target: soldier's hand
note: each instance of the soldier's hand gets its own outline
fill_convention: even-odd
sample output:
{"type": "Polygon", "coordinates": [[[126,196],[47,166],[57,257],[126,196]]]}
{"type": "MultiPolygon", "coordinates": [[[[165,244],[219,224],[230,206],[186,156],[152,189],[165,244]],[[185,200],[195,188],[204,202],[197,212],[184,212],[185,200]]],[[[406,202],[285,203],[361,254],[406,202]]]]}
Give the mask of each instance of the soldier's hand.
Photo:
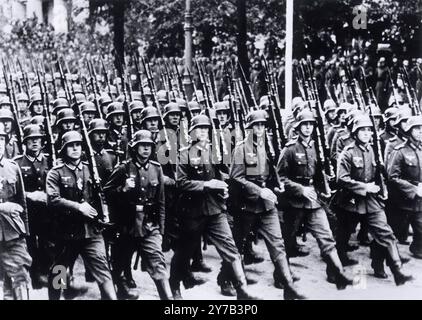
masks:
{"type": "Polygon", "coordinates": [[[167,176],[164,176],[164,185],[167,186],[174,186],[176,184],[175,180],[167,176]]]}
{"type": "Polygon", "coordinates": [[[368,183],[366,186],[366,190],[368,194],[369,193],[375,194],[379,192],[380,191],[380,187],[373,182],[372,183],[368,183]]]}
{"type": "Polygon", "coordinates": [[[285,192],[285,185],[286,184],[282,183],[281,182],[280,187],[275,187],[274,189],[274,193],[279,196],[280,195],[285,192]]]}
{"type": "Polygon", "coordinates": [[[422,183],[419,183],[417,188],[416,195],[421,198],[422,198],[422,183]]]}
{"type": "Polygon", "coordinates": [[[226,182],[220,180],[214,179],[212,179],[212,180],[204,182],[204,188],[212,190],[217,190],[226,192],[228,188],[228,186],[226,182]]]}
{"type": "Polygon", "coordinates": [[[89,203],[85,202],[84,202],[79,205],[79,212],[84,216],[88,218],[93,219],[98,215],[98,213],[95,208],[92,207],[89,203]]]}
{"type": "Polygon", "coordinates": [[[47,202],[47,196],[45,192],[39,191],[35,191],[33,192],[27,192],[26,194],[27,198],[34,202],[38,202],[45,203],[47,202]]]}
{"type": "Polygon", "coordinates": [[[18,215],[22,213],[24,209],[23,208],[22,206],[16,203],[10,202],[0,203],[0,212],[5,214],[12,215],[18,215]]]}
{"type": "Polygon", "coordinates": [[[132,177],[126,179],[124,189],[123,187],[123,192],[126,192],[131,189],[135,188],[135,179],[132,177]]]}
{"type": "Polygon", "coordinates": [[[312,187],[304,187],[303,194],[304,197],[312,201],[317,201],[318,197],[316,192],[315,191],[312,187]]]}
{"type": "Polygon", "coordinates": [[[266,188],[262,188],[260,193],[260,197],[264,200],[269,201],[273,203],[277,203],[277,197],[270,189],[266,188]]]}

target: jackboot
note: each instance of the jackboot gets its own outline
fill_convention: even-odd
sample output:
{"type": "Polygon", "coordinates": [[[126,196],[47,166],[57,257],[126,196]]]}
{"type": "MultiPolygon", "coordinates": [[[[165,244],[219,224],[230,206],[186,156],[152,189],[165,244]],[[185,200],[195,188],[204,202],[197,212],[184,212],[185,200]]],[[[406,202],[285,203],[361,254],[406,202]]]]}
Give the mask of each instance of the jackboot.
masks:
{"type": "Polygon", "coordinates": [[[376,241],[373,241],[370,246],[370,256],[372,260],[371,265],[374,271],[374,276],[377,278],[384,279],[388,278],[388,276],[385,271],[384,268],[384,262],[386,254],[386,249],[378,244],[376,241]]]}
{"type": "Polygon", "coordinates": [[[194,272],[199,272],[208,273],[212,272],[212,268],[206,264],[204,260],[202,259],[200,260],[193,260],[192,264],[191,265],[191,271],[194,272]]]}
{"type": "Polygon", "coordinates": [[[397,245],[393,245],[388,247],[387,252],[388,252],[387,257],[387,263],[389,266],[393,274],[396,285],[399,286],[405,284],[406,282],[414,280],[414,278],[412,275],[408,275],[404,274],[401,270],[402,264],[398,250],[397,245]]]}
{"type": "Polygon", "coordinates": [[[159,296],[161,300],[173,300],[173,296],[170,288],[168,280],[164,279],[159,279],[161,280],[154,280],[159,296]]]}
{"type": "Polygon", "coordinates": [[[88,287],[84,285],[76,284],[76,283],[73,276],[68,275],[67,280],[67,288],[63,290],[63,295],[66,300],[71,300],[86,293],[88,291],[88,287]]]}
{"type": "Polygon", "coordinates": [[[244,264],[246,265],[262,263],[264,260],[264,258],[257,253],[253,248],[253,244],[252,241],[248,240],[245,246],[244,259],[244,264]]]}
{"type": "Polygon", "coordinates": [[[280,258],[274,262],[274,264],[278,274],[280,275],[280,279],[283,285],[284,289],[284,300],[301,300],[306,299],[306,296],[298,291],[297,289],[294,285],[291,273],[290,274],[290,269],[286,258],[280,258]]]}
{"type": "Polygon", "coordinates": [[[342,290],[346,288],[347,285],[353,285],[353,279],[349,278],[344,272],[341,262],[336,250],[334,248],[325,258],[327,265],[327,275],[328,279],[334,280],[334,284],[335,283],[338,290],[342,290]]]}
{"type": "Polygon", "coordinates": [[[183,298],[181,294],[180,287],[180,282],[178,281],[172,281],[171,277],[169,281],[170,287],[172,294],[174,300],[183,300],[183,298]]]}
{"type": "Polygon", "coordinates": [[[117,298],[120,300],[136,300],[139,298],[139,294],[132,289],[128,287],[126,280],[123,275],[117,282],[116,284],[117,288],[117,298]]]}
{"type": "Polygon", "coordinates": [[[112,280],[108,280],[101,284],[99,284],[99,288],[101,295],[101,300],[117,300],[117,297],[113,282],[112,280]]]}
{"type": "Polygon", "coordinates": [[[231,265],[233,271],[234,283],[234,287],[237,293],[237,299],[240,300],[260,300],[259,298],[250,294],[247,289],[246,279],[244,271],[242,265],[241,260],[235,260],[231,265]]]}
{"type": "Polygon", "coordinates": [[[189,289],[203,284],[207,282],[207,280],[203,278],[199,277],[195,277],[192,272],[189,272],[188,274],[182,281],[185,288],[185,289],[189,289]]]}

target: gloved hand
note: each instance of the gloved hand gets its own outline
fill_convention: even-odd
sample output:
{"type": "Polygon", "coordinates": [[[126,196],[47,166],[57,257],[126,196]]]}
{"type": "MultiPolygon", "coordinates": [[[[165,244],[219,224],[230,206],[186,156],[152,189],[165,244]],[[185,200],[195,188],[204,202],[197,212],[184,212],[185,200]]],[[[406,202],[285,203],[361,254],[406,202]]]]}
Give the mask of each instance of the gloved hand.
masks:
{"type": "Polygon", "coordinates": [[[164,185],[167,186],[174,186],[176,184],[175,180],[167,176],[164,176],[164,185]]]}
{"type": "Polygon", "coordinates": [[[88,218],[93,219],[98,215],[98,213],[95,208],[92,207],[89,203],[85,202],[84,202],[79,205],[79,212],[84,216],[88,218]]]}
{"type": "Polygon", "coordinates": [[[260,192],[260,197],[265,201],[269,201],[273,203],[277,203],[277,197],[270,189],[266,188],[262,188],[260,192]]]}
{"type": "Polygon", "coordinates": [[[283,193],[285,192],[285,184],[282,182],[280,185],[280,187],[275,187],[274,189],[274,193],[278,196],[279,196],[283,193]]]}
{"type": "Polygon", "coordinates": [[[16,203],[10,202],[0,203],[0,213],[6,214],[9,215],[20,215],[23,211],[24,210],[22,206],[16,203]]]}
{"type": "Polygon", "coordinates": [[[35,191],[33,192],[27,192],[26,195],[27,198],[34,202],[47,203],[47,196],[45,192],[41,191],[35,191]]]}
{"type": "Polygon", "coordinates": [[[220,191],[227,192],[228,188],[228,186],[226,182],[220,180],[214,179],[210,179],[212,180],[206,181],[204,183],[204,188],[211,190],[216,190],[220,191]]]}

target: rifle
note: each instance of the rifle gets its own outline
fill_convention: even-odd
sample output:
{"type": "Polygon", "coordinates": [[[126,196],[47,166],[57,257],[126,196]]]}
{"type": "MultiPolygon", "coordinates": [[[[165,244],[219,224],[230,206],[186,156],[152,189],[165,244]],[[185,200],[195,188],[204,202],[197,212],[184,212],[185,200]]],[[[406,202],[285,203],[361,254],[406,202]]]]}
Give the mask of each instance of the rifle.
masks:
{"type": "Polygon", "coordinates": [[[102,112],[100,106],[97,94],[98,85],[94,69],[91,61],[87,61],[87,65],[90,78],[90,82],[94,97],[94,99],[98,114],[101,119],[105,118],[104,117],[102,112]]]}
{"type": "Polygon", "coordinates": [[[398,88],[395,82],[392,77],[389,66],[388,68],[387,66],[388,77],[391,83],[392,87],[393,96],[397,107],[398,105],[399,107],[398,98],[399,94],[398,92],[398,88]]]}
{"type": "Polygon", "coordinates": [[[420,107],[415,93],[413,88],[410,83],[407,72],[405,68],[402,68],[403,72],[403,74],[398,73],[398,80],[400,77],[402,81],[405,88],[406,93],[409,103],[410,107],[411,107],[413,115],[420,115],[421,113],[420,107]]]}
{"type": "Polygon", "coordinates": [[[183,83],[182,77],[179,71],[178,66],[174,57],[173,58],[173,62],[176,73],[177,78],[178,80],[179,86],[179,90],[182,94],[183,99],[187,102],[188,100],[187,98],[185,89],[183,83]]]}
{"type": "Polygon", "coordinates": [[[233,101],[234,93],[232,80],[227,67],[225,63],[224,64],[225,78],[226,80],[229,93],[229,104],[231,112],[233,115],[233,119],[235,128],[236,136],[236,141],[240,141],[241,137],[244,137],[245,133],[244,123],[243,119],[243,115],[239,112],[235,105],[233,101]]]}
{"type": "MultiPolygon", "coordinates": [[[[93,190],[93,194],[97,196],[100,211],[98,216],[95,218],[95,222],[100,229],[112,226],[112,223],[110,223],[108,206],[106,202],[103,190],[101,183],[101,178],[98,171],[98,167],[95,159],[94,150],[93,150],[86,125],[84,121],[80,104],[77,104],[79,117],[81,125],[82,133],[85,143],[85,151],[88,161],[90,174],[92,179],[91,181],[93,190]]],[[[72,88],[72,93],[75,94],[73,84],[71,84],[72,88]]]]}
{"type": "Polygon", "coordinates": [[[100,60],[103,72],[104,80],[105,81],[108,92],[110,98],[114,101],[113,94],[112,96],[111,88],[108,76],[107,70],[106,70],[102,56],[101,54],[100,56],[100,60]]]}
{"type": "Polygon", "coordinates": [[[55,149],[53,133],[51,122],[50,113],[50,105],[47,89],[46,79],[44,74],[43,83],[41,80],[40,71],[37,69],[36,71],[38,82],[40,89],[41,99],[44,106],[43,111],[44,109],[44,123],[46,131],[46,135],[47,145],[49,152],[51,156],[49,160],[50,162],[49,164],[51,168],[56,164],[57,160],[57,154],[55,149]]]}
{"type": "Polygon", "coordinates": [[[127,126],[127,136],[129,141],[131,140],[134,134],[134,129],[133,120],[130,114],[130,112],[127,99],[128,93],[126,89],[126,81],[125,83],[126,76],[126,72],[123,59],[121,59],[116,54],[115,62],[116,60],[116,68],[119,72],[119,76],[121,77],[122,81],[122,92],[124,97],[123,106],[125,113],[125,119],[127,126]]]}
{"type": "Polygon", "coordinates": [[[223,131],[221,127],[220,123],[218,123],[218,132],[217,131],[214,121],[209,110],[213,109],[213,104],[209,92],[209,88],[206,86],[204,73],[199,64],[195,58],[195,64],[197,68],[199,75],[201,86],[205,94],[206,110],[205,109],[206,114],[209,118],[211,123],[212,132],[215,143],[215,148],[218,162],[221,162],[222,158],[221,154],[220,145],[218,142],[218,133],[219,133],[221,139],[221,143],[225,157],[228,153],[223,131]]]}
{"type": "Polygon", "coordinates": [[[150,89],[152,96],[153,100],[153,104],[156,108],[159,115],[160,124],[163,131],[166,146],[169,151],[171,151],[171,146],[167,130],[165,126],[162,114],[161,108],[157,100],[155,84],[154,83],[151,70],[149,64],[149,62],[148,64],[142,56],[141,58],[142,62],[147,78],[148,85],[150,89]]]}
{"type": "Polygon", "coordinates": [[[137,79],[138,81],[141,94],[141,98],[143,103],[145,107],[147,106],[147,102],[146,97],[144,91],[143,85],[142,76],[139,66],[139,61],[137,56],[135,54],[132,59],[134,63],[136,71],[137,79]]]}
{"type": "Polygon", "coordinates": [[[62,66],[60,61],[60,57],[59,57],[56,63],[59,71],[61,82],[63,89],[65,92],[66,100],[68,101],[69,105],[72,105],[71,96],[69,88],[64,74],[62,66]]]}
{"type": "Polygon", "coordinates": [[[196,100],[199,104],[199,102],[197,94],[197,88],[192,76],[191,72],[189,68],[187,68],[187,71],[190,82],[192,84],[193,88],[193,95],[195,95],[196,100]]]}
{"type": "MultiPolygon", "coordinates": [[[[380,139],[376,126],[375,118],[370,104],[369,108],[369,116],[371,120],[372,124],[373,132],[373,147],[376,165],[376,182],[380,189],[379,194],[382,200],[387,200],[388,194],[386,184],[384,178],[386,173],[381,146],[380,139]]],[[[379,108],[378,104],[373,91],[371,87],[367,91],[369,101],[378,108],[379,108]]]]}
{"type": "Polygon", "coordinates": [[[14,121],[16,125],[16,130],[15,132],[18,143],[19,153],[22,154],[23,152],[23,141],[22,139],[23,135],[22,128],[19,122],[19,119],[17,109],[17,104],[13,83],[13,78],[12,74],[9,69],[10,83],[9,82],[7,74],[5,61],[2,58],[2,67],[6,88],[6,92],[8,97],[9,97],[11,105],[11,110],[13,114],[14,121]]]}
{"type": "Polygon", "coordinates": [[[249,105],[251,105],[250,101],[251,102],[252,102],[253,110],[257,110],[258,108],[258,106],[251,87],[250,83],[251,82],[247,79],[242,66],[238,60],[237,62],[238,66],[241,72],[241,87],[242,91],[244,91],[243,84],[245,84],[248,89],[248,93],[249,93],[248,97],[244,92],[246,99],[249,97],[250,100],[248,104],[249,105]]]}

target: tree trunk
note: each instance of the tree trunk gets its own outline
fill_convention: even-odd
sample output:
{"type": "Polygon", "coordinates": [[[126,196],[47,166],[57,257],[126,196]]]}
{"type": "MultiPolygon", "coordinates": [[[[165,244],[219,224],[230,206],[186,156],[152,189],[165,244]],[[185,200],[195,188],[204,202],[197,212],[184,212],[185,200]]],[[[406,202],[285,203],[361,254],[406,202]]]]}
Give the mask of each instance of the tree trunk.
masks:
{"type": "Polygon", "coordinates": [[[250,64],[248,56],[246,41],[247,43],[247,28],[246,5],[246,0],[237,0],[237,27],[238,31],[237,38],[237,48],[239,61],[242,66],[244,71],[247,78],[250,79],[250,64]]]}
{"type": "Polygon", "coordinates": [[[124,58],[124,26],[125,14],[126,0],[122,0],[118,1],[115,0],[111,8],[114,23],[113,27],[114,35],[114,49],[118,56],[124,58]]]}

